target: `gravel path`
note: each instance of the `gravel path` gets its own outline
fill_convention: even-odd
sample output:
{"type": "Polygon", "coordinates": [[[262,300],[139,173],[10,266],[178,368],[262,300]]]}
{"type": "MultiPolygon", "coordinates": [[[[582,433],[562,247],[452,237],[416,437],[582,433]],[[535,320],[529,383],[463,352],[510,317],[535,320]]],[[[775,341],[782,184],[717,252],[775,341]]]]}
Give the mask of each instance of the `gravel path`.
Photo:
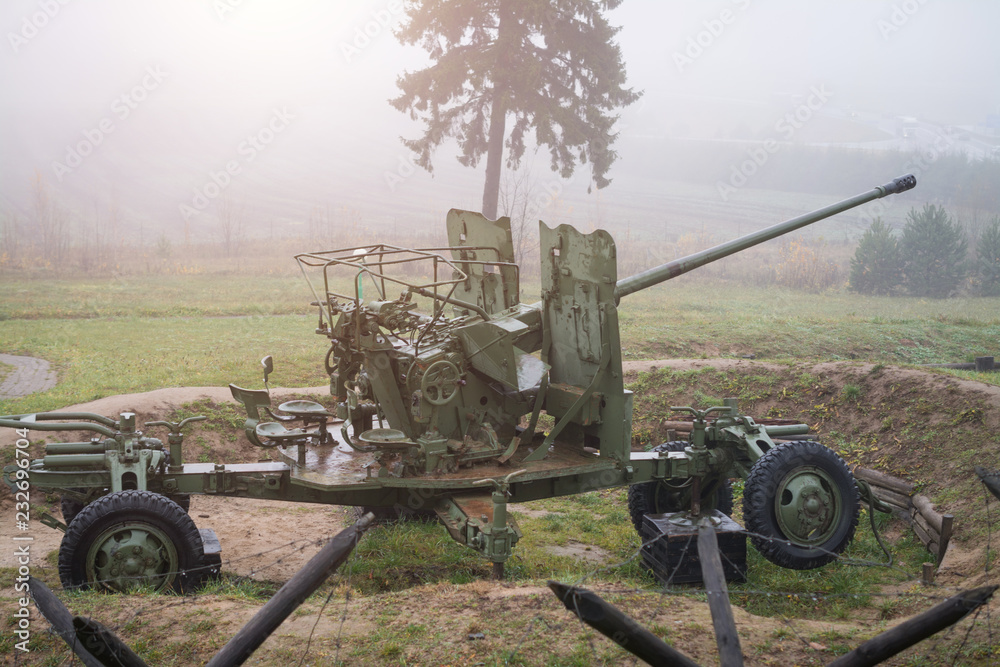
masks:
{"type": "Polygon", "coordinates": [[[0,400],[20,397],[49,389],[57,384],[57,377],[47,361],[31,357],[0,354],[0,363],[12,366],[14,370],[10,372],[0,385],[0,400]]]}

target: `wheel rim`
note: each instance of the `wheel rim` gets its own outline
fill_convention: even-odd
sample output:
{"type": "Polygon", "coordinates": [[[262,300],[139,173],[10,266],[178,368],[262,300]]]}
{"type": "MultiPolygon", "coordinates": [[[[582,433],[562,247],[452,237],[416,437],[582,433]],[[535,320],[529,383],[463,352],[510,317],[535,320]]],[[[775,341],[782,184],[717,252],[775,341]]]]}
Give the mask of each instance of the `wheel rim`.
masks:
{"type": "Polygon", "coordinates": [[[131,522],[105,530],[94,542],[87,554],[87,579],[94,583],[116,591],[122,592],[142,586],[150,586],[157,591],[170,585],[179,568],[179,558],[175,545],[164,532],[148,524],[137,522],[131,522]]]}
{"type": "Polygon", "coordinates": [[[824,543],[832,536],[839,524],[843,504],[836,490],[836,486],[831,476],[819,468],[810,466],[795,470],[784,478],[778,488],[775,497],[775,510],[778,526],[785,537],[801,545],[812,546],[824,543]]]}

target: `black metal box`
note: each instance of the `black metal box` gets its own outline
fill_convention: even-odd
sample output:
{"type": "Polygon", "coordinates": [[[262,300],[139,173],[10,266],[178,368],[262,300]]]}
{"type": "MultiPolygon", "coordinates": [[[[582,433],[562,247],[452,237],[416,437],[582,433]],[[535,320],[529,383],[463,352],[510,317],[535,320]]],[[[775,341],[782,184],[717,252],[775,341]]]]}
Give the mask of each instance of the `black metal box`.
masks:
{"type": "MultiPolygon", "coordinates": [[[[694,583],[703,583],[701,564],[698,551],[698,526],[688,521],[671,521],[675,518],[684,519],[687,513],[644,515],[641,533],[644,545],[641,551],[642,561],[660,582],[666,585],[694,583]]],[[[716,530],[721,560],[726,581],[746,581],[746,535],[742,527],[729,517],[716,510],[711,514],[716,530]]]]}

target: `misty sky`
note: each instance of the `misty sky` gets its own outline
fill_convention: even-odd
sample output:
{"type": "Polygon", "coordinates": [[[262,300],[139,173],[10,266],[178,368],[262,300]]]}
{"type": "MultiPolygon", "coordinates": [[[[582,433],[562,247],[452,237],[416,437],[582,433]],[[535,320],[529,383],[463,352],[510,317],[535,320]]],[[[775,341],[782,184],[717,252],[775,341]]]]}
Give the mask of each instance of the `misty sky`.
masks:
{"type": "MultiPolygon", "coordinates": [[[[448,146],[436,153],[437,176],[409,173],[399,135],[416,136],[420,129],[388,105],[398,73],[425,63],[423,51],[397,44],[390,27],[400,19],[399,2],[304,0],[6,0],[0,5],[2,97],[0,101],[0,205],[29,215],[31,174],[38,170],[69,209],[81,210],[116,197],[132,216],[174,233],[184,224],[181,212],[213,178],[241,197],[265,199],[294,218],[315,205],[362,207],[376,199],[401,211],[434,209],[441,219],[449,205],[479,209],[482,175],[458,167],[448,146]],[[94,143],[89,155],[73,158],[74,145],[94,143]]],[[[1000,112],[1000,4],[994,0],[820,1],[761,0],[681,1],[626,0],[613,14],[631,85],[645,92],[643,100],[622,113],[622,136],[655,136],[716,111],[723,116],[825,87],[835,106],[924,118],[947,124],[975,125],[1000,112]]],[[[632,188],[657,189],[655,178],[628,169],[636,144],[623,141],[608,198],[632,188]]],[[[570,185],[583,197],[587,179],[585,172],[570,185]]],[[[551,183],[545,159],[532,172],[551,183]]]]}

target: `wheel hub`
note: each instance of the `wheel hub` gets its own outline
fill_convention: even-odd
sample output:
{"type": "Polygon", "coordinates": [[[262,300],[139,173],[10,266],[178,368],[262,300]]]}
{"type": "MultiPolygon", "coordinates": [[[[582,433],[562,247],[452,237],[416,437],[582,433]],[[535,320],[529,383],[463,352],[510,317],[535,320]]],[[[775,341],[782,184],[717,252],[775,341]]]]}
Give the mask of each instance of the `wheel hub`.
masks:
{"type": "Polygon", "coordinates": [[[783,533],[798,542],[806,545],[823,543],[827,538],[836,525],[839,510],[832,490],[833,482],[825,472],[815,467],[807,467],[795,471],[783,480],[776,496],[776,517],[783,533]]]}
{"type": "Polygon", "coordinates": [[[122,591],[137,584],[147,584],[159,589],[167,585],[177,567],[178,561],[176,551],[169,539],[152,525],[132,524],[109,529],[95,541],[88,555],[87,567],[89,576],[110,588],[122,591]]]}

